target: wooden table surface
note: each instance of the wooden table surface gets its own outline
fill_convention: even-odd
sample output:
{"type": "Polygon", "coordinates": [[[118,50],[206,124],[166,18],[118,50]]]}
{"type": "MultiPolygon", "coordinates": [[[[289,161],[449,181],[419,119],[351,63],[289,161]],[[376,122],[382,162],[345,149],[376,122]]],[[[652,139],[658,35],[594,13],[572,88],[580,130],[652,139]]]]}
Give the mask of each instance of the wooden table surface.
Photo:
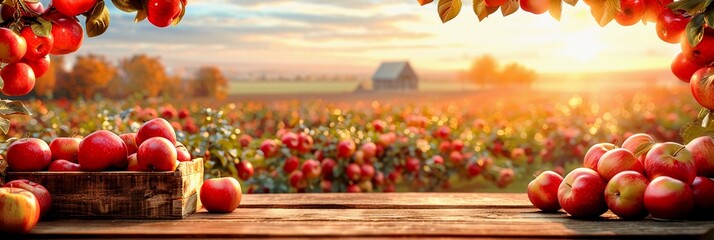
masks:
{"type": "Polygon", "coordinates": [[[211,214],[202,210],[182,220],[51,220],[40,222],[27,238],[182,238],[265,237],[320,238],[436,237],[518,238],[586,238],[691,239],[714,239],[714,234],[708,232],[714,225],[714,221],[694,221],[662,222],[649,219],[641,221],[622,221],[610,213],[597,220],[581,220],[569,218],[565,213],[541,213],[530,204],[525,194],[437,193],[373,193],[369,194],[297,194],[245,195],[239,208],[231,214],[211,214]]]}

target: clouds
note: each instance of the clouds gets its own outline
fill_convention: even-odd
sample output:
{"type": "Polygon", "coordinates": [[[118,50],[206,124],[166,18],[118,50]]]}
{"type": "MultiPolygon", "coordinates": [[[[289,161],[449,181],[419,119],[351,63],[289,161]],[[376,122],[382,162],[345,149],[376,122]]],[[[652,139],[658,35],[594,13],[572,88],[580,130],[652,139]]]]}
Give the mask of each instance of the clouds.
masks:
{"type": "Polygon", "coordinates": [[[141,53],[160,56],[166,64],[180,68],[194,69],[203,65],[218,65],[230,72],[253,72],[284,71],[296,73],[330,73],[334,69],[353,69],[358,73],[369,73],[382,60],[408,59],[419,69],[445,70],[468,67],[471,58],[484,54],[491,54],[505,62],[518,61],[543,72],[578,70],[604,70],[626,68],[649,68],[666,65],[676,48],[660,44],[650,26],[620,27],[613,24],[602,29],[591,19],[588,8],[581,4],[577,7],[564,9],[562,22],[558,22],[545,15],[536,15],[520,12],[503,19],[498,13],[479,23],[467,4],[456,19],[444,25],[439,21],[435,5],[420,7],[412,0],[189,0],[188,11],[182,23],[177,27],[157,28],[147,22],[133,23],[134,15],[110,8],[112,20],[109,30],[100,37],[86,40],[80,54],[89,52],[107,55],[114,60],[141,53]],[[592,52],[592,57],[582,58],[577,49],[589,44],[574,44],[577,39],[585,39],[601,45],[602,50],[592,52]],[[609,61],[607,58],[620,53],[627,56],[627,60],[609,61]],[[579,57],[585,60],[578,66],[563,65],[562,62],[572,62],[579,57]]]}

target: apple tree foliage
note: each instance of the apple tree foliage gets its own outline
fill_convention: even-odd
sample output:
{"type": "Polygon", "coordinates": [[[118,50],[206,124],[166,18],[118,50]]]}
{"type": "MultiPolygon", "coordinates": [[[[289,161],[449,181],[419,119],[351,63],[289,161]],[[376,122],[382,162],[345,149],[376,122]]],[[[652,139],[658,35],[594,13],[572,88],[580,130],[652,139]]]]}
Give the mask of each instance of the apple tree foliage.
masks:
{"type": "MultiPolygon", "coordinates": [[[[52,28],[52,23],[50,19],[45,17],[43,13],[35,13],[27,4],[40,2],[38,0],[0,0],[0,4],[17,9],[18,14],[25,17],[13,19],[0,23],[0,27],[8,28],[16,32],[29,25],[33,32],[39,36],[50,36],[52,28]]],[[[85,18],[85,31],[88,37],[95,37],[101,35],[108,29],[110,22],[110,13],[106,5],[105,0],[98,0],[90,10],[82,14],[85,18]]],[[[7,115],[17,114],[30,115],[30,111],[25,107],[21,101],[13,100],[0,100],[0,131],[7,133],[11,122],[7,119],[7,115]]],[[[148,0],[112,0],[111,2],[119,9],[125,12],[136,13],[135,22],[140,22],[147,18],[147,8],[148,0]]],[[[186,11],[186,1],[182,0],[182,7],[180,16],[173,21],[172,25],[177,25],[183,17],[186,11]]],[[[44,12],[50,12],[54,10],[52,6],[44,12]]]]}

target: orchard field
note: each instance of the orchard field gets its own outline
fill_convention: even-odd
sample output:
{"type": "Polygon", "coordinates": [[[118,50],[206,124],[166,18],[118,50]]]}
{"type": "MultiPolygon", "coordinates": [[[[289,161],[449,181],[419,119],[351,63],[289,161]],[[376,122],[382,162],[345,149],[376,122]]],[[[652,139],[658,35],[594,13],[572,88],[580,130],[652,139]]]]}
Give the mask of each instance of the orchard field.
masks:
{"type": "Polygon", "coordinates": [[[562,174],[580,165],[584,154],[592,144],[600,142],[620,143],[629,135],[639,132],[649,133],[660,141],[680,141],[679,128],[696,117],[699,109],[685,87],[652,87],[634,91],[625,89],[587,92],[558,92],[535,90],[490,90],[459,92],[379,92],[328,94],[230,96],[225,100],[203,99],[180,100],[162,99],[130,99],[123,101],[100,100],[96,101],[32,100],[26,102],[34,116],[12,116],[10,132],[4,138],[37,137],[49,141],[58,136],[82,136],[99,129],[111,130],[117,133],[135,132],[144,121],[159,117],[169,120],[177,131],[179,140],[187,146],[193,156],[205,158],[206,177],[234,176],[242,180],[243,191],[257,193],[291,192],[444,191],[522,192],[528,182],[540,171],[553,170],[562,174]]]}

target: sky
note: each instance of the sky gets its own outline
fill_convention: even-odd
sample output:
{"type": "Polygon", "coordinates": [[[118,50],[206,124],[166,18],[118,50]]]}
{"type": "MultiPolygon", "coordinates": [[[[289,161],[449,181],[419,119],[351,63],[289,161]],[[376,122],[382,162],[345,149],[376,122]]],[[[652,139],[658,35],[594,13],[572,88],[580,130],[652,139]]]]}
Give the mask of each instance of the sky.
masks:
{"type": "Polygon", "coordinates": [[[102,54],[113,60],[124,58],[141,53],[160,57],[164,63],[177,71],[186,71],[206,65],[217,65],[231,74],[266,72],[297,74],[368,74],[373,72],[382,61],[409,60],[419,72],[435,72],[460,70],[468,67],[473,59],[484,54],[490,54],[503,63],[518,62],[543,73],[574,73],[666,69],[680,48],[679,45],[666,43],[658,39],[654,24],[623,27],[614,21],[602,29],[590,15],[589,9],[582,1],[575,7],[564,5],[561,21],[557,21],[548,14],[536,15],[521,11],[504,18],[499,11],[479,23],[471,7],[471,0],[465,0],[462,12],[453,20],[444,24],[439,20],[436,3],[420,7],[416,0],[189,0],[186,16],[178,26],[157,28],[147,22],[133,23],[134,13],[126,13],[111,7],[111,21],[109,29],[104,35],[86,40],[77,54],[102,54]]]}

